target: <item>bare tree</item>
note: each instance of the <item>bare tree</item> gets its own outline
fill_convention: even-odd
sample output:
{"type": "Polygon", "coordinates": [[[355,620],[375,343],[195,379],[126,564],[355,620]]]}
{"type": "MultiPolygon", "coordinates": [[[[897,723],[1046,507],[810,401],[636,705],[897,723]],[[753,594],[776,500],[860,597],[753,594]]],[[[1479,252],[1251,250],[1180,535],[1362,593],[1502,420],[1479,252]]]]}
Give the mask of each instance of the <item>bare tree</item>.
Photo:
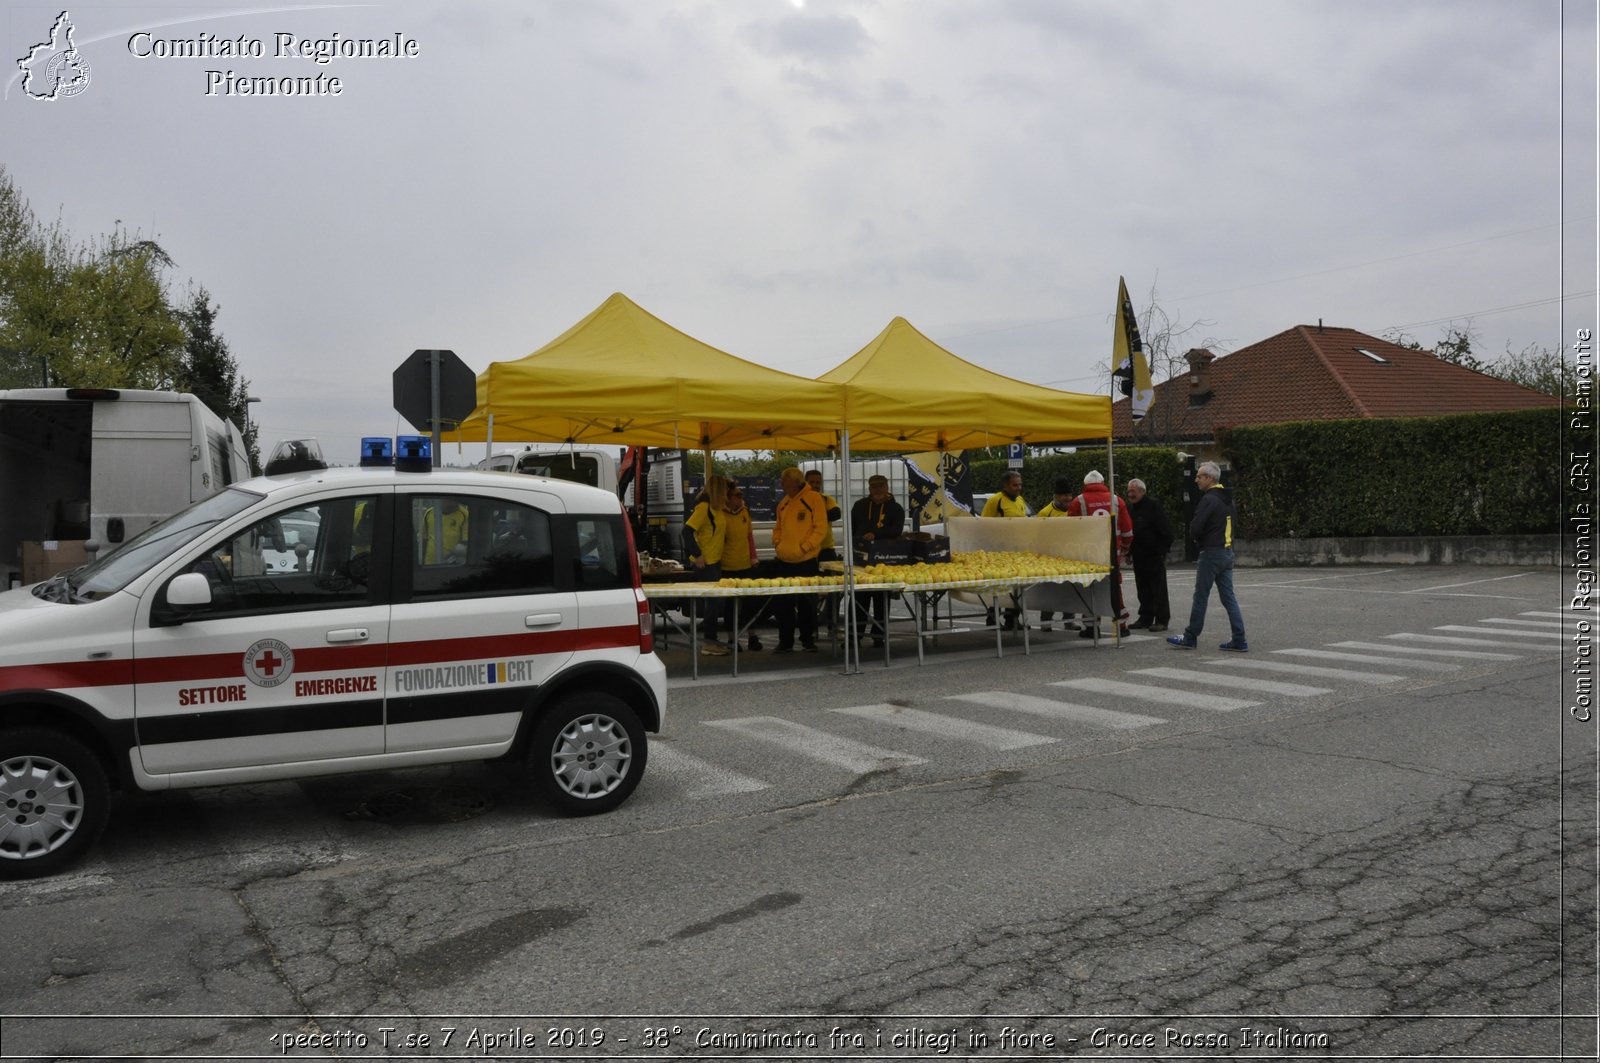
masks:
{"type": "MultiPolygon", "coordinates": [[[[1198,340],[1195,336],[1215,326],[1214,320],[1202,319],[1184,322],[1181,316],[1169,314],[1160,304],[1157,281],[1152,281],[1148,294],[1146,307],[1139,316],[1142,344],[1149,366],[1153,386],[1188,372],[1184,354],[1197,347],[1211,349],[1221,345],[1221,341],[1208,334],[1198,340]]],[[[1147,414],[1132,430],[1136,443],[1156,445],[1174,442],[1174,406],[1155,402],[1147,414]]]]}

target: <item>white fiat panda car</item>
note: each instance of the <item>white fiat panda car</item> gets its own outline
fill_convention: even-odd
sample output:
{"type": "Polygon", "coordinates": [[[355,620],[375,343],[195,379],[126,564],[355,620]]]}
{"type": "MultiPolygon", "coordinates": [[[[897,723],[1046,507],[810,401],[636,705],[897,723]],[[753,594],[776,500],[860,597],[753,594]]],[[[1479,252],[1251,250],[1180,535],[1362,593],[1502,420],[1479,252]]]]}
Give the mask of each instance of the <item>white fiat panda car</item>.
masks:
{"type": "Polygon", "coordinates": [[[630,527],[614,494],[573,483],[490,472],[376,467],[325,469],[303,461],[301,471],[241,482],[163,521],[94,564],[0,595],[0,878],[24,878],[53,872],[84,853],[104,824],[112,788],[156,790],[510,757],[525,759],[535,785],[558,810],[579,815],[613,810],[636,788],[647,764],[647,732],[660,732],[666,705],[665,670],[653,651],[652,617],[642,592],[630,527]]]}

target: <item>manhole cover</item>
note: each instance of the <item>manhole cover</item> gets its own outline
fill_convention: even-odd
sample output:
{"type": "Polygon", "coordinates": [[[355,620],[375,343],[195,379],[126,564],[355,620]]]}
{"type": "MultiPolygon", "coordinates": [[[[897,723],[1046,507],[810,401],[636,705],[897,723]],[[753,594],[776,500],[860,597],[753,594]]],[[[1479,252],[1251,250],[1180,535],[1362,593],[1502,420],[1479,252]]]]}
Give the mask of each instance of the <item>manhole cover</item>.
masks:
{"type": "Polygon", "coordinates": [[[491,794],[471,787],[434,787],[404,788],[381,792],[369,798],[345,815],[349,818],[399,824],[416,823],[447,823],[464,821],[483,815],[494,807],[495,801],[491,794]]]}

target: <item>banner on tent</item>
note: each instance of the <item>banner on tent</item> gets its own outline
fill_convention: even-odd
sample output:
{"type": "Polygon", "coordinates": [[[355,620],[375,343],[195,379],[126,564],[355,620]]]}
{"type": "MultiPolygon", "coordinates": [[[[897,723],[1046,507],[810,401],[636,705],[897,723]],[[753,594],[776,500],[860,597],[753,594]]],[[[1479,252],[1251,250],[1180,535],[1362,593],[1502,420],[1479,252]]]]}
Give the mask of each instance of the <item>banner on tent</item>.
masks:
{"type": "Polygon", "coordinates": [[[955,453],[935,451],[906,455],[908,485],[907,514],[917,514],[919,523],[926,524],[943,522],[955,513],[971,514],[972,510],[972,480],[970,467],[965,451],[955,453]]]}

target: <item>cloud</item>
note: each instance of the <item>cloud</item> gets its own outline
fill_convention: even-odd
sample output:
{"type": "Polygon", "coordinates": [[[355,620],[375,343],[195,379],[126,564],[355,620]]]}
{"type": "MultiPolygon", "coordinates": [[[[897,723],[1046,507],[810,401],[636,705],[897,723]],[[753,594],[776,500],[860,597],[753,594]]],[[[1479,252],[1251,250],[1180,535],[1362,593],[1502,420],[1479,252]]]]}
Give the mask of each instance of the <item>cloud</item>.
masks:
{"type": "Polygon", "coordinates": [[[792,13],[747,23],[740,33],[741,39],[762,54],[774,58],[831,66],[866,55],[871,48],[872,40],[861,22],[852,15],[826,14],[798,11],[792,13]]]}

